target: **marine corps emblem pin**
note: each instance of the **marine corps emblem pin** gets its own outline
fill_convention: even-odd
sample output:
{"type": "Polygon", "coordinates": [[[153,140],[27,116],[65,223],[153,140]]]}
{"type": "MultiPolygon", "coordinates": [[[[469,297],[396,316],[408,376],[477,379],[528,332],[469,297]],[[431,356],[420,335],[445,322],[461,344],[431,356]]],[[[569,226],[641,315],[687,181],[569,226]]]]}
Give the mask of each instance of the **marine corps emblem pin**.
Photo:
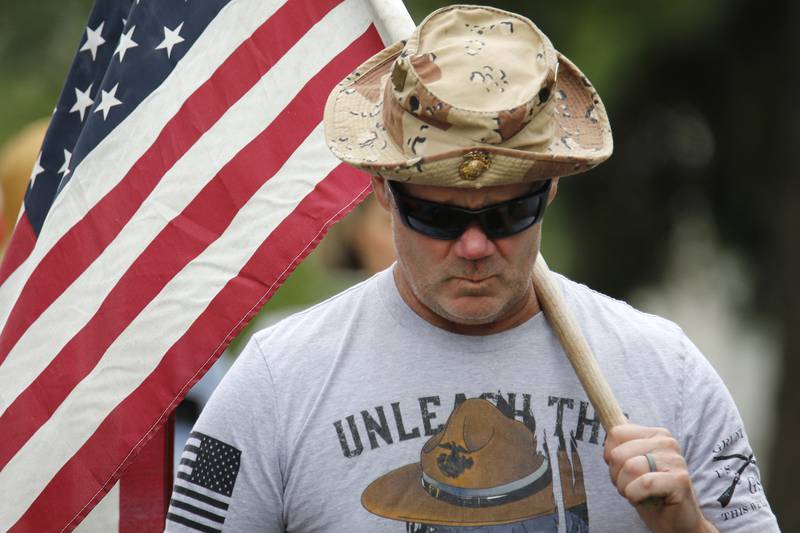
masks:
{"type": "Polygon", "coordinates": [[[459,167],[459,174],[462,179],[471,181],[476,179],[482,175],[491,165],[491,157],[489,153],[482,151],[471,151],[463,155],[463,160],[459,167]]]}

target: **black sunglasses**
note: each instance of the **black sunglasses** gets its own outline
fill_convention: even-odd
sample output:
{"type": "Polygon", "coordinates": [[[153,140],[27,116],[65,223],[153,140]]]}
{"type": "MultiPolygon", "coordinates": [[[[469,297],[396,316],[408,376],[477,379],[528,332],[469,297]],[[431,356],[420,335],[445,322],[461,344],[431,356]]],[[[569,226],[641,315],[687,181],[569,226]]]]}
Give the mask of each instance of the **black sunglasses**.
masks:
{"type": "Polygon", "coordinates": [[[390,180],[389,184],[401,219],[406,226],[431,238],[442,240],[454,240],[460,237],[473,221],[477,222],[484,234],[491,239],[498,239],[516,234],[532,226],[541,220],[547,201],[547,197],[551,187],[552,180],[547,180],[542,187],[524,196],[474,210],[430,201],[407,195],[398,183],[390,180]]]}

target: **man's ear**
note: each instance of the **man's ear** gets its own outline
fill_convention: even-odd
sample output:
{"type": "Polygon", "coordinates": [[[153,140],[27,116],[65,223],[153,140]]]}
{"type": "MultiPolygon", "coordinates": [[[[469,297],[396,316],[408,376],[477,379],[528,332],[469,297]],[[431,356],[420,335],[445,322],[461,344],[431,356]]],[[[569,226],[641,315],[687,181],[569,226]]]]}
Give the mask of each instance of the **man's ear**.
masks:
{"type": "Polygon", "coordinates": [[[559,177],[553,177],[551,187],[548,195],[547,204],[549,206],[555,198],[557,194],[559,177]]]}
{"type": "Polygon", "coordinates": [[[373,176],[371,179],[372,187],[376,198],[378,202],[385,210],[390,211],[390,200],[388,196],[387,187],[386,183],[384,178],[373,176]]]}

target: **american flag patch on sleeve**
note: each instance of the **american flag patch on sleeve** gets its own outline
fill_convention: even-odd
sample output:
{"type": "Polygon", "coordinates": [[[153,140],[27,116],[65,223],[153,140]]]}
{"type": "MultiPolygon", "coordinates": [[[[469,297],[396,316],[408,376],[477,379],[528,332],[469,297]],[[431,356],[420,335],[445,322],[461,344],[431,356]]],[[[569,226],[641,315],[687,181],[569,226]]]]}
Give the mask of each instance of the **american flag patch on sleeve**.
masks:
{"type": "Polygon", "coordinates": [[[202,532],[220,532],[226,516],[241,462],[241,451],[219,440],[198,432],[192,432],[181,457],[167,519],[177,524],[202,532]]]}

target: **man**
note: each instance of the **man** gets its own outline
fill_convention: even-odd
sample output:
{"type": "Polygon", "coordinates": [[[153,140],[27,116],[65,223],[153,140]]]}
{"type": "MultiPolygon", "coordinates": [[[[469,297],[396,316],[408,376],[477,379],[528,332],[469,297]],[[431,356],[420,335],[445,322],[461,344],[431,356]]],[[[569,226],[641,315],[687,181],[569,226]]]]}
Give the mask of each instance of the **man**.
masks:
{"type": "Polygon", "coordinates": [[[393,267],[331,299],[255,335],[205,409],[185,450],[169,514],[168,530],[353,531],[521,532],[538,531],[773,531],[778,529],[762,490],[758,470],[735,405],[717,375],[678,327],[560,277],[557,281],[632,424],[617,426],[606,435],[540,309],[531,279],[540,243],[542,213],[556,195],[559,177],[588,170],[611,155],[612,141],[606,111],[587,78],[526,18],[493,8],[454,6],[432,13],[406,42],[395,43],[360,67],[332,93],[325,111],[326,136],[336,156],[372,174],[377,201],[391,213],[398,260],[393,267]]]}

